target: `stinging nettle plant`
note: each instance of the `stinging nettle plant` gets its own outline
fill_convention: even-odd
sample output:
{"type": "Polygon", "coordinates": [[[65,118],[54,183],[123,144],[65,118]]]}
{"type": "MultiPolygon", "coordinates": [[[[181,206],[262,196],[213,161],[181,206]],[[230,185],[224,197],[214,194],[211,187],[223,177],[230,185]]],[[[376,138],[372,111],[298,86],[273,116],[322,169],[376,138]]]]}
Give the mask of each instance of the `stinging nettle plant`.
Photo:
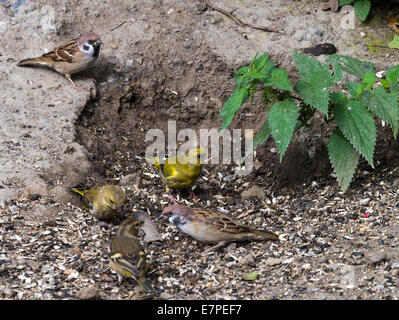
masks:
{"type": "Polygon", "coordinates": [[[287,71],[283,68],[277,68],[272,61],[268,60],[270,54],[256,55],[249,65],[239,69],[233,79],[237,86],[222,108],[219,115],[222,119],[221,130],[229,127],[238,109],[248,98],[252,101],[254,93],[258,90],[262,90],[262,102],[268,113],[267,120],[255,137],[252,144],[247,152],[251,152],[268,139],[272,135],[278,149],[281,161],[287,149],[293,134],[303,126],[307,124],[317,110],[323,113],[326,123],[335,123],[336,127],[330,136],[327,148],[330,160],[339,185],[345,192],[352,179],[361,155],[374,169],[373,158],[377,132],[374,115],[390,125],[396,138],[399,127],[399,111],[398,107],[399,93],[399,65],[392,68],[386,72],[386,78],[377,82],[373,64],[350,57],[335,54],[327,57],[328,63],[323,64],[313,58],[297,52],[293,52],[294,61],[301,79],[292,88],[287,71]],[[349,81],[345,83],[348,93],[338,92],[337,84],[342,80],[343,72],[355,76],[360,82],[349,81]]]}

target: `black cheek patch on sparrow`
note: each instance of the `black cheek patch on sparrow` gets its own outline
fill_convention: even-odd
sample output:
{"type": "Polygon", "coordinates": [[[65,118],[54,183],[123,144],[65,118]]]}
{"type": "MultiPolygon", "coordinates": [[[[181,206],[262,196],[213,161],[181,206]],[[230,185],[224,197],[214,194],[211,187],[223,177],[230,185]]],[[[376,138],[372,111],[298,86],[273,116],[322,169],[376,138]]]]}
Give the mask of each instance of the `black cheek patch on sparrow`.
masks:
{"type": "Polygon", "coordinates": [[[177,225],[181,224],[181,217],[179,215],[175,215],[171,217],[170,216],[169,220],[172,224],[177,225]]]}
{"type": "Polygon", "coordinates": [[[83,48],[85,51],[89,51],[89,46],[85,44],[84,43],[83,48]]]}

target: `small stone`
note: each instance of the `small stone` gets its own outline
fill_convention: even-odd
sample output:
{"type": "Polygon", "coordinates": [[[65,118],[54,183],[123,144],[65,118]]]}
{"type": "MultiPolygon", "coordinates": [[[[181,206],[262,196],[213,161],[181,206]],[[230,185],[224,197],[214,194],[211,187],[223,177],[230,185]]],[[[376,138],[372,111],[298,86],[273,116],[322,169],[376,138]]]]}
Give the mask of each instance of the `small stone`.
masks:
{"type": "Polygon", "coordinates": [[[76,295],[78,299],[85,300],[99,298],[100,296],[100,292],[98,288],[94,285],[91,286],[87,287],[86,287],[79,290],[76,295]]]}
{"type": "Polygon", "coordinates": [[[265,264],[269,266],[272,266],[277,265],[282,263],[282,260],[278,258],[269,258],[265,260],[265,264]]]}
{"type": "Polygon", "coordinates": [[[159,297],[160,299],[167,300],[172,299],[173,297],[172,295],[166,292],[162,292],[159,297]]]}
{"type": "Polygon", "coordinates": [[[255,185],[256,186],[253,186],[247,190],[244,190],[241,194],[241,198],[244,200],[248,200],[254,197],[256,197],[260,199],[261,200],[265,199],[266,195],[265,189],[261,187],[259,187],[255,185]]]}
{"type": "Polygon", "coordinates": [[[120,184],[122,186],[131,186],[136,185],[138,188],[141,180],[139,175],[134,174],[130,174],[128,175],[127,175],[122,178],[121,177],[120,184]]]}
{"type": "Polygon", "coordinates": [[[399,262],[394,262],[393,264],[392,262],[391,268],[394,269],[399,269],[399,262]]]}

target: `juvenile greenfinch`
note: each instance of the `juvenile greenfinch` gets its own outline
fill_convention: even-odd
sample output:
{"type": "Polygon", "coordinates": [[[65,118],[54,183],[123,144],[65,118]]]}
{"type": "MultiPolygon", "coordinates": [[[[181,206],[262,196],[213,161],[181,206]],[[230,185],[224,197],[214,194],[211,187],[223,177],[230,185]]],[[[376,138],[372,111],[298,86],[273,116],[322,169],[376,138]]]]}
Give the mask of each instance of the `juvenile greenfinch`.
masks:
{"type": "Polygon", "coordinates": [[[143,222],[138,220],[136,217],[131,217],[124,220],[120,226],[115,236],[112,240],[110,246],[110,253],[109,255],[111,268],[118,273],[119,280],[126,278],[132,278],[136,280],[144,292],[154,291],[153,290],[146,277],[148,269],[144,250],[138,238],[137,237],[141,226],[143,222]]]}
{"type": "Polygon", "coordinates": [[[82,199],[82,203],[83,207],[91,213],[95,217],[99,219],[109,219],[113,217],[119,213],[122,213],[124,205],[126,201],[126,197],[125,193],[121,187],[109,184],[102,185],[94,186],[89,189],[84,189],[72,188],[71,190],[81,195],[82,199]]]}
{"type": "Polygon", "coordinates": [[[166,159],[164,164],[161,164],[159,158],[156,157],[152,158],[147,158],[147,161],[154,165],[159,173],[168,193],[172,199],[174,199],[170,193],[170,189],[181,189],[189,187],[194,184],[194,183],[201,173],[203,167],[203,163],[201,163],[201,155],[205,154],[205,149],[201,148],[195,148],[188,151],[185,155],[181,154],[176,156],[169,157],[166,159]]]}

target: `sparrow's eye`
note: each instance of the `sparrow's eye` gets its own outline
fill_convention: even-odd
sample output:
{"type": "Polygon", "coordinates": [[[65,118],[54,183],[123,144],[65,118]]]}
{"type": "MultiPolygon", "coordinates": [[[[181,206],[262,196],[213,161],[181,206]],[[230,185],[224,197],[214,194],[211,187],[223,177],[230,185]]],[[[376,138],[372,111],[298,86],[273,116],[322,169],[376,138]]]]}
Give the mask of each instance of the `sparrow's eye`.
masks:
{"type": "Polygon", "coordinates": [[[85,44],[84,43],[83,48],[86,52],[87,51],[89,50],[89,46],[85,44]]]}
{"type": "Polygon", "coordinates": [[[88,40],[88,41],[89,44],[93,44],[94,42],[94,40],[88,40]]]}

